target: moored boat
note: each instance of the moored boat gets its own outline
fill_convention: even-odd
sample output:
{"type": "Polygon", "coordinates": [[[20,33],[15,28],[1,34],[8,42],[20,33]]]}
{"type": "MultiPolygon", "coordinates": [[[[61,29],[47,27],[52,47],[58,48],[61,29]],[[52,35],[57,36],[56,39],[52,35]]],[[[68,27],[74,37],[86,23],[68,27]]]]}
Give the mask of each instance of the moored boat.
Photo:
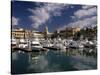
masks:
{"type": "Polygon", "coordinates": [[[33,40],[31,43],[32,51],[39,51],[44,47],[40,44],[39,40],[33,40]]]}
{"type": "Polygon", "coordinates": [[[24,39],[20,39],[18,47],[21,48],[28,48],[28,44],[26,40],[24,39]]]}

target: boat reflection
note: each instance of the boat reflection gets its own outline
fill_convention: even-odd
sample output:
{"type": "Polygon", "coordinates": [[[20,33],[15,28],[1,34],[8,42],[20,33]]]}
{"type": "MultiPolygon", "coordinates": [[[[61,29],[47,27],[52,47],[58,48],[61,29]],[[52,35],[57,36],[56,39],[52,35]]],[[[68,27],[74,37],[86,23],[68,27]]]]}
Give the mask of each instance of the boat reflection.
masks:
{"type": "Polygon", "coordinates": [[[94,49],[85,48],[83,49],[69,49],[71,48],[68,49],[65,51],[66,55],[70,56],[69,55],[71,56],[76,55],[86,56],[89,57],[87,56],[97,57],[97,49],[96,48],[94,49]]]}

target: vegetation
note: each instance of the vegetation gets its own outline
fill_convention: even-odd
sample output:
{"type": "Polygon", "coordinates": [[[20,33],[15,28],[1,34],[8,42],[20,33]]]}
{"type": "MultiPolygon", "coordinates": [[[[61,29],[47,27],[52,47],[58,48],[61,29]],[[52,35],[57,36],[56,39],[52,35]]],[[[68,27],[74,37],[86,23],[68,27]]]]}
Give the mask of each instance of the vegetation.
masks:
{"type": "Polygon", "coordinates": [[[86,39],[90,40],[93,40],[96,36],[97,38],[97,26],[93,28],[88,28],[82,29],[78,32],[74,34],[74,38],[75,40],[82,39],[88,38],[86,39]]]}

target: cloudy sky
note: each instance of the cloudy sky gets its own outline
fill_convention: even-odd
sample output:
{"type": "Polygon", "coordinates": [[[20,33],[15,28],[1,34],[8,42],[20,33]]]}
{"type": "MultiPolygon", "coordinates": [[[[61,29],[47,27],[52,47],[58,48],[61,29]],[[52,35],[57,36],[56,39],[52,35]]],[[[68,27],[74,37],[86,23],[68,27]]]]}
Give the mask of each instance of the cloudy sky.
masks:
{"type": "Polygon", "coordinates": [[[67,27],[82,27],[80,28],[89,27],[93,27],[97,25],[97,7],[94,5],[78,5],[66,4],[50,3],[33,2],[17,1],[12,1],[12,28],[18,26],[16,27],[21,27],[27,29],[32,29],[34,28],[40,31],[43,31],[45,26],[48,26],[49,31],[52,32],[55,30],[59,29],[60,30],[65,29],[67,27]]]}

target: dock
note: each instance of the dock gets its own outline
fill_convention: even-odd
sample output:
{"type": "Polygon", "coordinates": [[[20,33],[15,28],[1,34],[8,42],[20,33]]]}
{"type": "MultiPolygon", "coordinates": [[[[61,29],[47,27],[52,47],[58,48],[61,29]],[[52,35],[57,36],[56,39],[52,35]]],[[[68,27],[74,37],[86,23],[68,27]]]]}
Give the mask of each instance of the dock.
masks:
{"type": "Polygon", "coordinates": [[[21,50],[19,51],[29,52],[42,51],[47,51],[49,49],[45,48],[42,48],[38,50],[34,50],[26,48],[23,48],[13,47],[11,48],[12,52],[17,51],[21,50]]]}
{"type": "Polygon", "coordinates": [[[59,48],[55,47],[42,47],[44,48],[54,50],[61,50],[59,48]]]}

